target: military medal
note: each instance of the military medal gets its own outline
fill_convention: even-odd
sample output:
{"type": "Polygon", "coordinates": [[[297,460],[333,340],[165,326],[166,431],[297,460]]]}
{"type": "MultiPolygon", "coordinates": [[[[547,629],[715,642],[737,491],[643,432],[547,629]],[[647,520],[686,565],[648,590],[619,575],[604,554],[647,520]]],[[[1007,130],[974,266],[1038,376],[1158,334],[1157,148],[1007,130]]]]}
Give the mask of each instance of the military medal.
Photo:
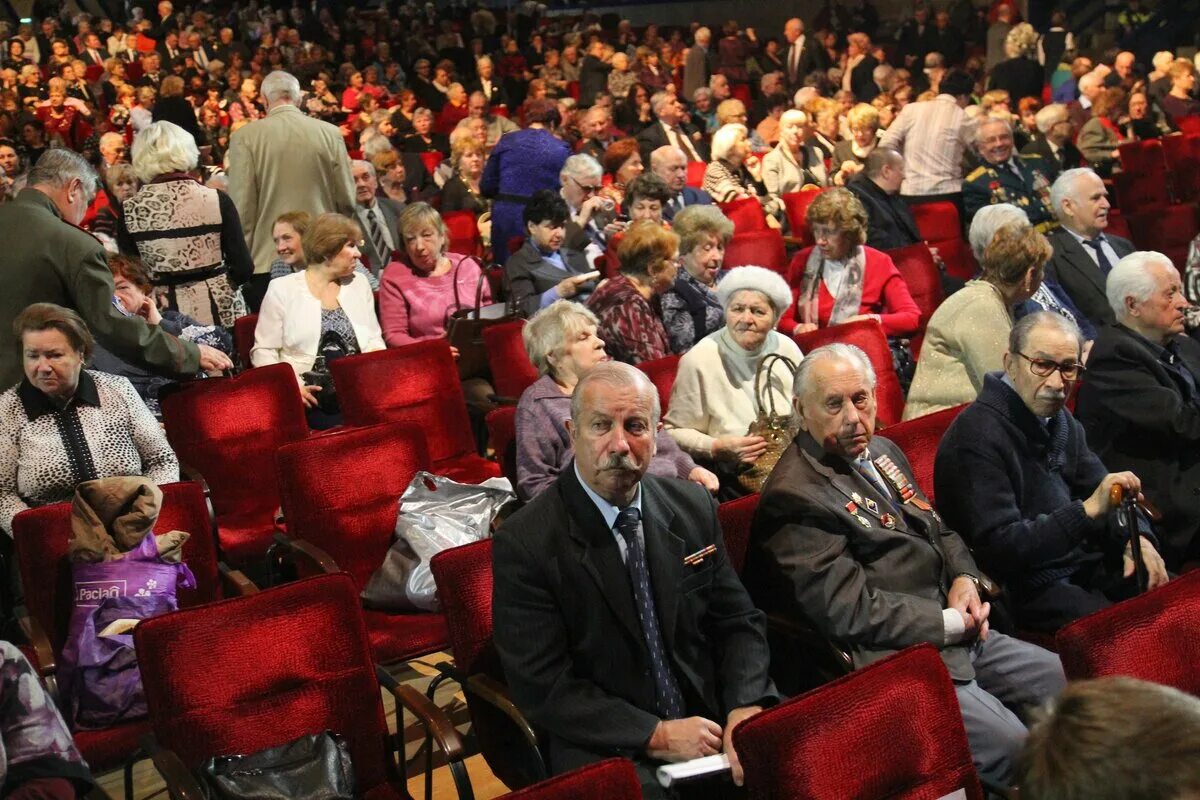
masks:
{"type": "Polygon", "coordinates": [[[917,495],[910,480],[887,455],[880,455],[874,460],[874,464],[888,482],[894,489],[900,498],[902,503],[908,503],[917,495]]]}
{"type": "Polygon", "coordinates": [[[873,514],[878,516],[879,512],[879,508],[877,503],[870,498],[866,498],[864,502],[868,510],[873,514]]]}
{"type": "Polygon", "coordinates": [[[871,524],[868,519],[858,514],[854,514],[854,518],[865,528],[872,528],[871,524]]]}
{"type": "Polygon", "coordinates": [[[848,502],[845,507],[848,512],[853,515],[857,512],[858,508],[857,501],[853,500],[848,502]]]}
{"type": "Polygon", "coordinates": [[[885,513],[880,516],[881,523],[888,529],[894,529],[896,526],[896,519],[891,513],[885,513]]]}

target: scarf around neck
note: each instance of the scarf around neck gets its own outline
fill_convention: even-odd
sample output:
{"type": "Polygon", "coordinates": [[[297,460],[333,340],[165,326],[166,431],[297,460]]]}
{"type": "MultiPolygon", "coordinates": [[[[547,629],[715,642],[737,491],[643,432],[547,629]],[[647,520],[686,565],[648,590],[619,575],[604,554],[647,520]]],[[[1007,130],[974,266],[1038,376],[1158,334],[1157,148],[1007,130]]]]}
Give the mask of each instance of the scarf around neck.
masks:
{"type": "MultiPolygon", "coordinates": [[[[861,245],[856,247],[847,260],[844,275],[836,296],[827,326],[839,324],[847,319],[860,313],[862,301],[863,281],[865,270],[865,250],[861,245]]],[[[820,248],[813,246],[805,266],[798,305],[802,322],[819,325],[819,291],[825,268],[826,260],[820,248]]]]}

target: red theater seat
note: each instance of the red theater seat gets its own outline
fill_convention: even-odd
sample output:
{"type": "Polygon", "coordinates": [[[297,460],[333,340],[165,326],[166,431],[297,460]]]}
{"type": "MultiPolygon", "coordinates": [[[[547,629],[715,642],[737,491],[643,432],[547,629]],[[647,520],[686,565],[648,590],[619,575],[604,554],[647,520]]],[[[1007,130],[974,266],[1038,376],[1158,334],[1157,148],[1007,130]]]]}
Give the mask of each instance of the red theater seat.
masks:
{"type": "Polygon", "coordinates": [[[768,230],[765,213],[761,204],[757,198],[747,197],[730,202],[717,204],[719,208],[734,225],[736,234],[768,230]]]}
{"type": "Polygon", "coordinates": [[[1197,219],[1197,207],[1191,204],[1166,206],[1153,210],[1130,214],[1126,217],[1136,246],[1140,249],[1157,251],[1166,255],[1181,272],[1185,269],[1189,245],[1200,230],[1200,223],[1197,219]]]}
{"type": "Polygon", "coordinates": [[[973,257],[964,239],[957,207],[952,202],[941,202],[914,204],[911,208],[919,232],[929,247],[936,248],[945,265],[949,274],[967,281],[975,276],[976,268],[973,257]]]}
{"type": "Polygon", "coordinates": [[[735,234],[728,243],[722,267],[727,269],[750,265],[765,267],[781,275],[786,274],[787,262],[784,238],[778,230],[766,229],[766,230],[735,234]]]}
{"type": "Polygon", "coordinates": [[[233,335],[235,349],[241,369],[251,369],[250,355],[254,345],[258,314],[249,314],[234,320],[233,335]]]}
{"type": "Polygon", "coordinates": [[[829,190],[824,188],[811,188],[793,192],[786,193],[780,196],[785,205],[785,212],[788,219],[791,235],[799,239],[801,247],[808,247],[814,244],[813,238],[807,224],[806,217],[807,209],[816,198],[823,192],[829,190]]]}
{"type": "Polygon", "coordinates": [[[760,496],[756,493],[722,503],[718,507],[718,518],[721,526],[727,557],[734,570],[740,575],[744,566],[749,543],[753,519],[760,496]]]}
{"type": "Polygon", "coordinates": [[[529,359],[522,337],[525,320],[517,320],[487,327],[482,332],[492,378],[492,384],[498,396],[515,400],[519,399],[524,390],[539,378],[537,370],[529,359]]]}
{"type": "Polygon", "coordinates": [[[661,358],[643,362],[637,365],[653,382],[658,392],[662,414],[666,414],[669,404],[671,393],[681,357],[677,355],[670,355],[661,358]]]}
{"type": "Polygon", "coordinates": [[[855,345],[864,351],[872,365],[876,374],[877,425],[881,427],[895,424],[901,420],[904,406],[904,396],[893,366],[891,352],[882,328],[874,319],[856,321],[803,333],[795,334],[793,338],[804,354],[826,344],[838,342],[855,345]]]}

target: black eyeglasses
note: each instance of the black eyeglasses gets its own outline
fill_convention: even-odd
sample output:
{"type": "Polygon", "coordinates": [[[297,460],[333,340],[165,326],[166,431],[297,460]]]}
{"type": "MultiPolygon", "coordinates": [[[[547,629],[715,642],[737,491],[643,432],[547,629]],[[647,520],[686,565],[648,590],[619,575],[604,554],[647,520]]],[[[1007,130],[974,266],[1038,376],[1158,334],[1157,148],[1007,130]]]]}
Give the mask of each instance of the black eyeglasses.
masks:
{"type": "Polygon", "coordinates": [[[1074,362],[1061,364],[1050,360],[1032,358],[1020,352],[1015,353],[1029,362],[1030,371],[1038,377],[1048,377],[1057,370],[1061,374],[1063,381],[1072,382],[1081,378],[1086,369],[1083,365],[1074,362]]]}

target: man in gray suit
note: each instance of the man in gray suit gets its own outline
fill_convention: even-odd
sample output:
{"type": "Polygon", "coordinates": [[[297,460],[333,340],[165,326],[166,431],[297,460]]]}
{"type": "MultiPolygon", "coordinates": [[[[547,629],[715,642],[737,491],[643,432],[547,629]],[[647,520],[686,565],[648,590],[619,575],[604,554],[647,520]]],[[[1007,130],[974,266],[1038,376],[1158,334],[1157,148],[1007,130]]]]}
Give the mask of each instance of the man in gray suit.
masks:
{"type": "Polygon", "coordinates": [[[688,50],[685,61],[683,81],[683,97],[688,98],[693,97],[695,90],[708,85],[712,70],[712,62],[713,58],[710,54],[711,32],[707,27],[702,27],[696,30],[694,37],[694,45],[688,50]]]}
{"type": "Polygon", "coordinates": [[[764,485],[753,526],[746,582],[762,610],[805,619],[850,655],[856,669],[912,644],[929,643],[938,648],[955,685],[973,758],[983,780],[1002,787],[1011,783],[1015,758],[1027,731],[1008,706],[1037,706],[1063,689],[1066,680],[1057,655],[988,629],[990,605],[979,598],[979,570],[962,538],[944,525],[916,484],[905,454],[894,444],[873,434],[875,423],[875,375],[867,356],[851,345],[835,344],[815,349],[803,358],[794,380],[794,403],[801,429],[764,485]]]}
{"type": "Polygon", "coordinates": [[[304,211],[314,216],[330,211],[352,216],[355,206],[349,156],[337,126],[306,116],[297,106],[301,98],[300,85],[294,75],[276,70],[263,79],[261,91],[268,105],[268,116],[242,128],[231,137],[228,155],[229,193],[239,211],[244,233],[255,264],[255,274],[244,290],[248,302],[255,311],[266,289],[271,265],[276,256],[272,233],[274,221],[286,211],[304,211]]]}
{"type": "Polygon", "coordinates": [[[1116,263],[1135,249],[1131,242],[1123,238],[1106,234],[1110,204],[1103,180],[1090,168],[1075,168],[1063,172],[1051,187],[1050,200],[1053,212],[1062,226],[1046,235],[1054,250],[1046,269],[1046,278],[1057,282],[1066,292],[1074,304],[1095,327],[1112,324],[1116,321],[1105,292],[1107,275],[1116,263]]]}
{"type": "Polygon", "coordinates": [[[366,266],[377,283],[383,270],[392,259],[394,253],[402,244],[399,235],[398,218],[403,205],[388,198],[377,196],[378,182],[375,168],[369,161],[355,160],[350,164],[356,192],[355,219],[362,228],[364,241],[362,252],[368,262],[366,266]]]}

